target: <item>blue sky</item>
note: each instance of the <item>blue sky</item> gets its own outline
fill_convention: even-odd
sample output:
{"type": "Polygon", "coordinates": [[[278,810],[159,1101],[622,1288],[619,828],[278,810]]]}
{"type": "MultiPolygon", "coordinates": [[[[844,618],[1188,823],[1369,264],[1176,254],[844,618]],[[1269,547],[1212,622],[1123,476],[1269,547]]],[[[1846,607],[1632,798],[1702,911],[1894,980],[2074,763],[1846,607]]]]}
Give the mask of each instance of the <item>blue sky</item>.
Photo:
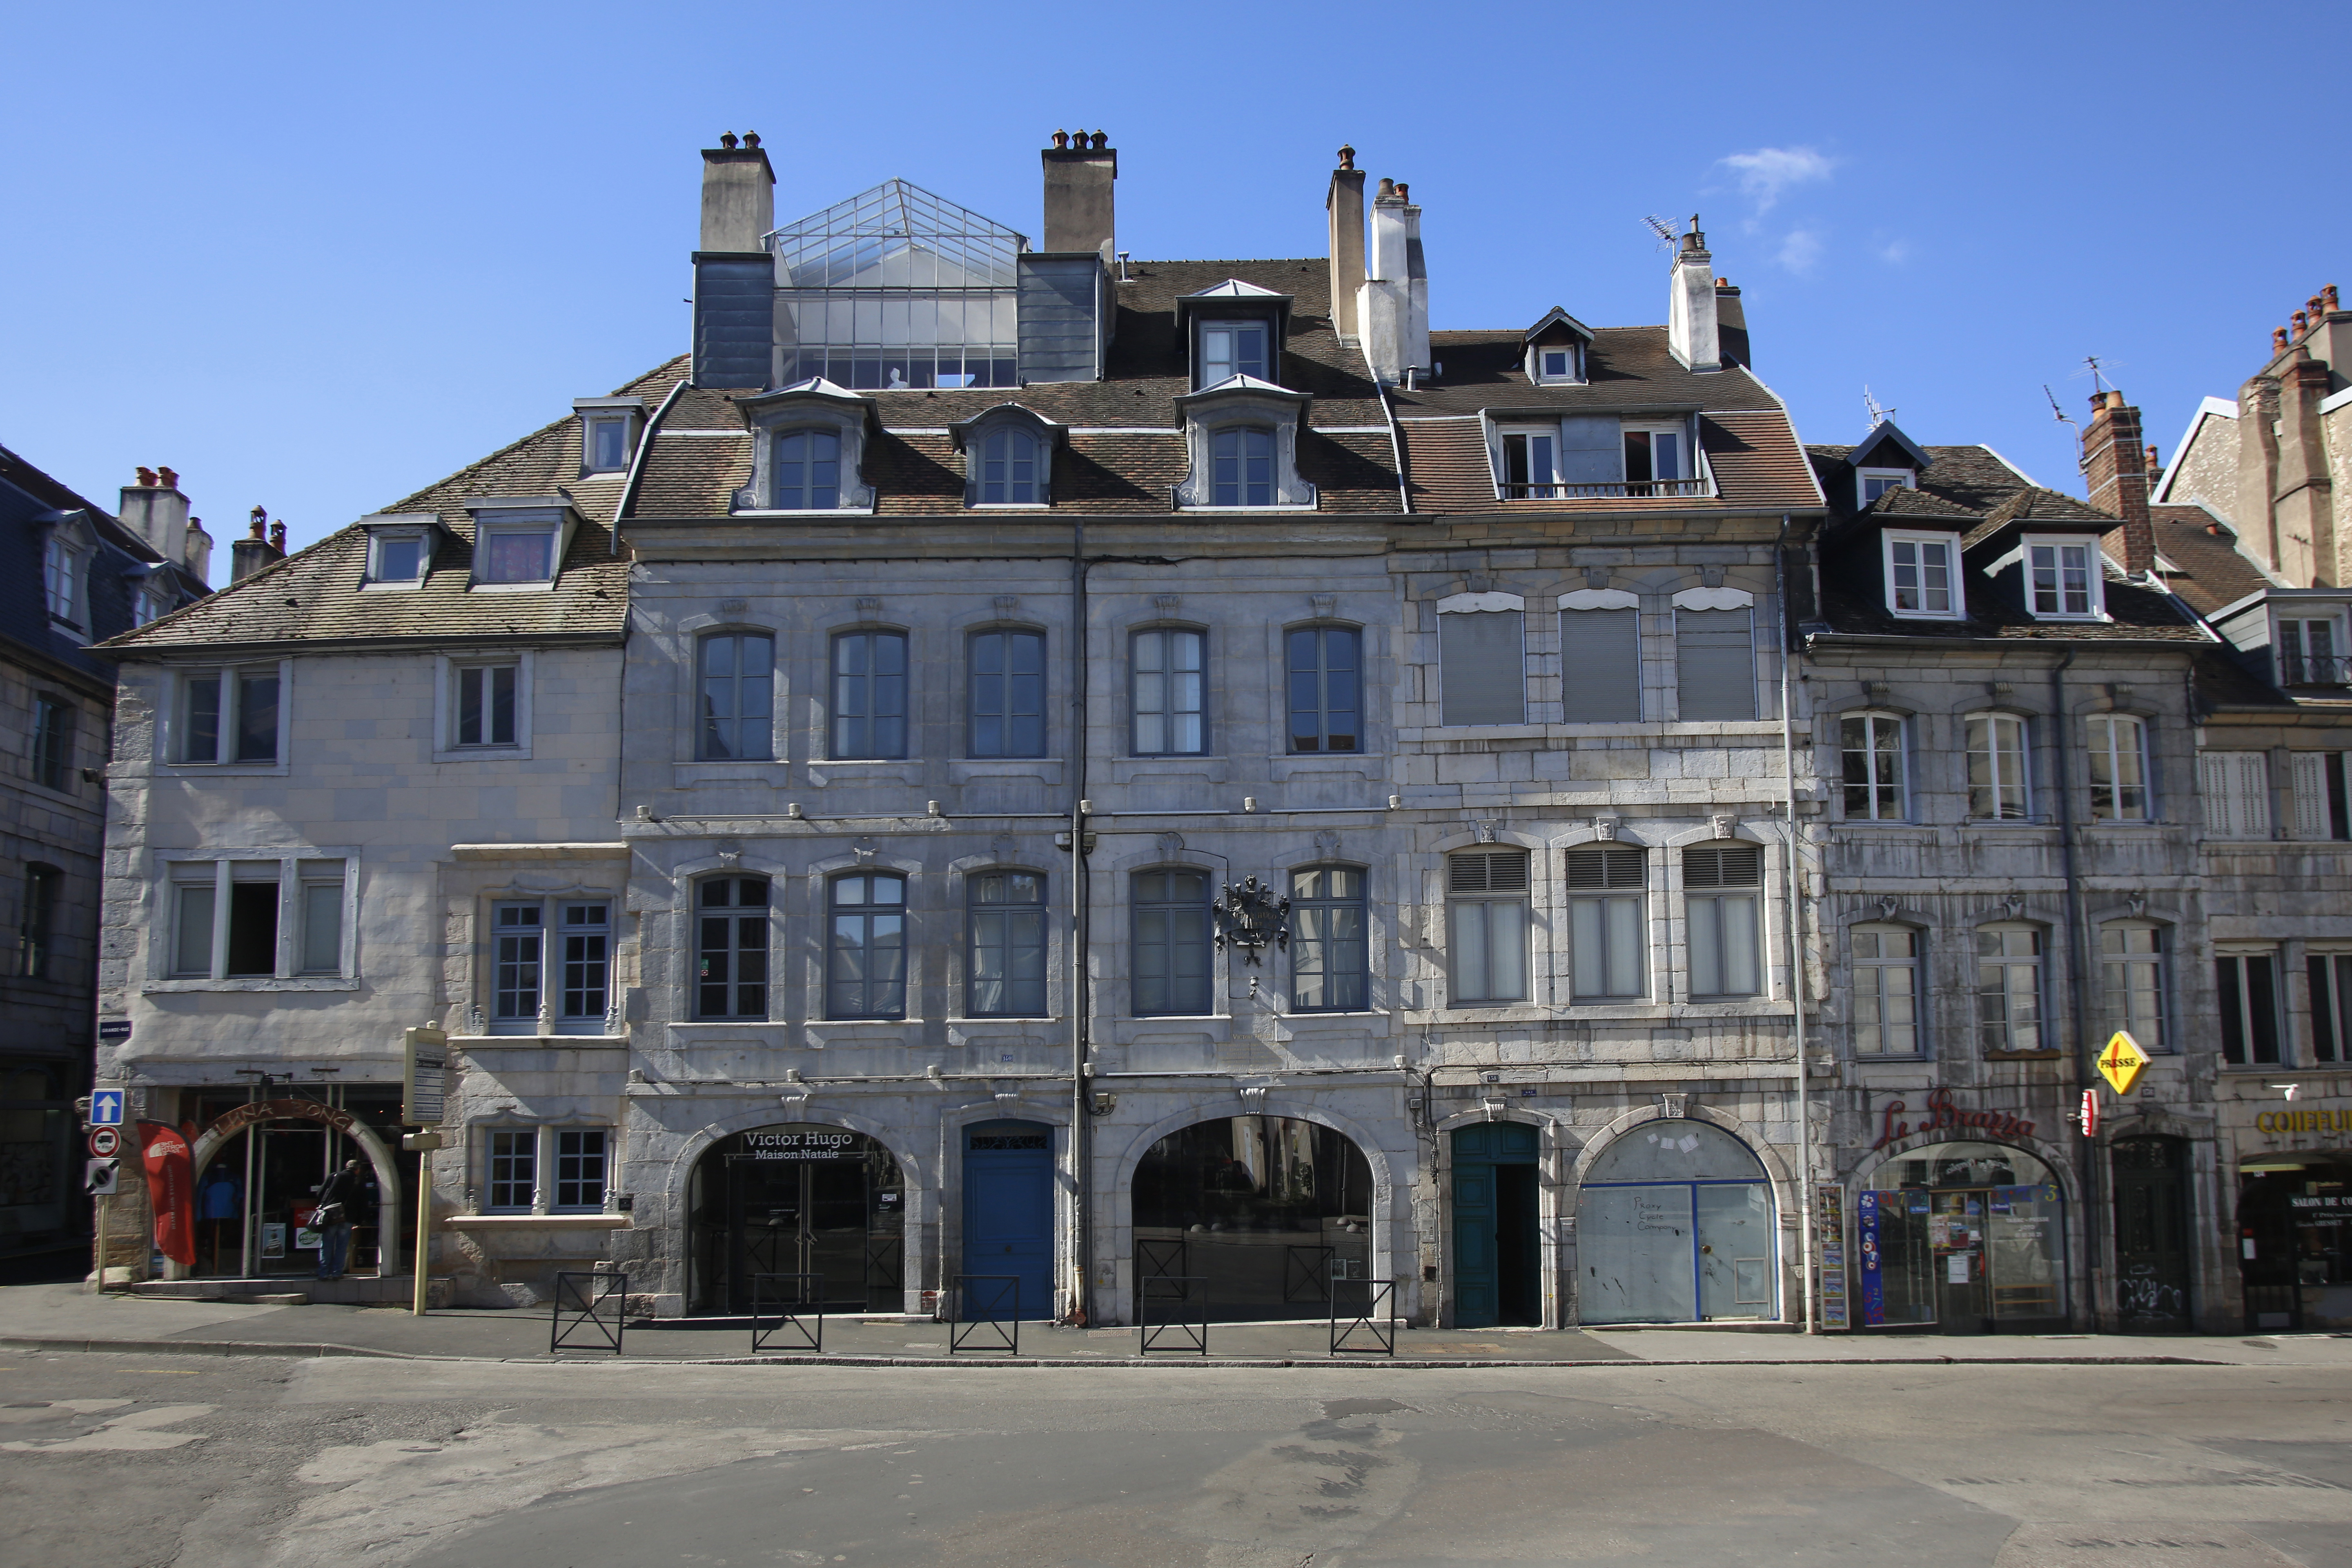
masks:
{"type": "Polygon", "coordinates": [[[1040,148],[1055,127],[1105,128],[1121,152],[1119,243],[1141,258],[1319,255],[1326,174],[1342,141],[1371,174],[1406,179],[1423,205],[1435,326],[1523,326],[1557,303],[1594,325],[1663,321],[1666,260],[1642,218],[1701,214],[1719,270],[1743,286],[1758,366],[1812,441],[1853,441],[1865,429],[1864,384],[1923,442],[1988,441],[2046,485],[2078,489],[2072,447],[2042,388],[2083,418],[2094,353],[2137,404],[2166,456],[2200,395],[2227,395],[2265,358],[2270,330],[2352,259],[2350,216],[2322,118],[2337,113],[2320,11],[2276,5],[1830,6],[1355,5],[664,7],[583,2],[557,6],[25,6],[13,13],[0,170],[10,240],[0,252],[0,440],[101,502],[141,464],[171,464],[221,540],[259,502],[305,542],[509,442],[685,347],[700,148],[723,130],[760,130],[779,167],[778,216],[799,216],[897,174],[1036,236],[1040,148]]]}

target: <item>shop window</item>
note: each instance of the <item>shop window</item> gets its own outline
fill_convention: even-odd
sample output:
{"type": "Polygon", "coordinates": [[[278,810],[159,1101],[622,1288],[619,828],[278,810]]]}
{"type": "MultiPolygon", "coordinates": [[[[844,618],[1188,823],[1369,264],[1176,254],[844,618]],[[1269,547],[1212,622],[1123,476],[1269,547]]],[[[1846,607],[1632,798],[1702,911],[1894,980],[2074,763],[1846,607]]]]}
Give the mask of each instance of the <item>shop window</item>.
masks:
{"type": "Polygon", "coordinates": [[[1924,1054],[1920,1013],[1920,935],[1916,930],[1904,926],[1880,923],[1855,926],[1851,931],[1854,1052],[1864,1057],[1906,1057],[1924,1054]]]}
{"type": "Polygon", "coordinates": [[[1861,1327],[1940,1327],[1947,1332],[1972,1333],[2062,1322],[2066,1314],[2063,1199],[2049,1168],[2024,1152],[1990,1143],[1946,1143],[1909,1152],[1881,1165],[1855,1198],[1861,1327]]]}
{"type": "Polygon", "coordinates": [[[1528,857],[1521,851],[1489,851],[1455,854],[1447,860],[1450,938],[1450,1000],[1456,1006],[1502,1005],[1528,1000],[1528,857]]]}
{"type": "Polygon", "coordinates": [[[1763,988],[1761,945],[1762,851],[1759,846],[1736,845],[1701,845],[1684,850],[1683,868],[1689,966],[1689,994],[1693,1000],[1719,1000],[1759,994],[1763,988]]]}
{"type": "Polygon", "coordinates": [[[1778,1236],[1770,1188],[1757,1156],[1731,1134],[1706,1122],[1664,1118],[1640,1125],[1611,1143],[1588,1169],[1579,1189],[1577,1227],[1580,1317],[1587,1323],[1674,1322],[1770,1319],[1778,1314],[1778,1236]]]}
{"type": "Polygon", "coordinates": [[[2210,837],[2266,839],[2271,837],[2271,809],[2267,753],[2260,751],[2228,752],[2200,751],[2198,756],[2199,782],[2207,834],[2210,837]]]}
{"type": "Polygon", "coordinates": [[[1046,754],[1045,704],[1045,639],[1042,633],[1024,630],[989,630],[973,635],[969,644],[969,754],[975,758],[1041,757],[1046,754]]]}
{"type": "Polygon", "coordinates": [[[1205,633],[1187,628],[1152,628],[1136,632],[1131,640],[1131,672],[1132,749],[1136,755],[1189,755],[1206,751],[1204,718],[1205,633]]]}
{"type": "Polygon", "coordinates": [[[1286,637],[1289,751],[1300,754],[1355,752],[1360,749],[1360,637],[1355,627],[1309,626],[1292,628],[1286,637]]]}
{"type": "Polygon", "coordinates": [[[2089,779],[2092,795],[2092,813],[2094,821],[2147,821],[2152,816],[2148,782],[2146,726],[2139,719],[2118,715],[2092,715],[2086,721],[2089,779]]]}
{"type": "Polygon", "coordinates": [[[2100,934],[2107,1031],[2126,1030],[2147,1051],[2163,1051],[2170,1049],[2166,1022],[2167,972],[2166,931],[2160,926],[2140,921],[2112,921],[2102,927],[2100,934]]]}
{"type": "Polygon", "coordinates": [[[1642,704],[1638,611],[1632,607],[1581,608],[1560,611],[1560,668],[1570,674],[1562,683],[1563,722],[1637,722],[1642,717],[1642,704]]]}
{"type": "Polygon", "coordinates": [[[695,1313],[744,1314],[776,1299],[759,1276],[779,1273],[814,1275],[822,1281],[824,1299],[814,1304],[830,1312],[901,1312],[908,1305],[905,1272],[908,1194],[900,1167],[882,1142],[839,1126],[783,1122],[717,1139],[695,1165],[688,1189],[691,1212],[686,1228],[688,1307],[695,1313]]]}
{"type": "Polygon", "coordinates": [[[2330,1063],[2352,1060],[2352,954],[2312,954],[2306,960],[2313,1023],[2313,1057],[2316,1062],[2330,1063]]]}
{"type": "Polygon", "coordinates": [[[1677,667],[1678,717],[1685,721],[1753,721],[1757,716],[1756,669],[1750,607],[1719,610],[1675,609],[1675,619],[1677,667]]]}
{"type": "Polygon", "coordinates": [[[2282,1062],[2279,1003],[2275,953],[2223,953],[2216,959],[2222,1059],[2230,1065],[2277,1065],[2282,1062]]]}
{"type": "Polygon", "coordinates": [[[829,756],[836,760],[870,760],[903,758],[908,752],[908,640],[903,631],[872,630],[839,634],[833,638],[829,756]]]}
{"type": "Polygon", "coordinates": [[[968,949],[966,981],[966,1013],[972,1017],[1046,1016],[1045,878],[1034,872],[1000,871],[972,875],[966,879],[968,949]]]}
{"type": "Polygon", "coordinates": [[[1358,868],[1328,865],[1293,872],[1291,894],[1292,1010],[1298,1012],[1360,1012],[1369,1007],[1369,946],[1364,871],[1358,868]]]}
{"type": "Polygon", "coordinates": [[[1212,1013],[1209,879],[1204,872],[1180,868],[1162,868],[1138,873],[1131,882],[1133,1012],[1138,1016],[1204,1016],[1212,1013]]]}
{"type": "Polygon", "coordinates": [[[34,781],[47,789],[62,793],[71,789],[75,707],[61,699],[44,695],[36,697],[32,752],[32,773],[34,781]]]}
{"type": "Polygon", "coordinates": [[[1638,847],[1581,847],[1566,851],[1566,872],[1571,945],[1571,994],[1576,1001],[1631,1000],[1645,996],[1647,933],[1645,852],[1638,847]]]}
{"type": "Polygon", "coordinates": [[[2031,816],[2026,721],[2011,714],[1986,713],[1968,716],[1964,721],[1968,763],[1969,816],[1980,821],[2023,821],[2031,816]]]}
{"type": "Polygon", "coordinates": [[[726,633],[704,637],[698,644],[698,723],[697,756],[703,760],[765,760],[772,756],[773,670],[773,638],[766,633],[726,633]]]}
{"type": "Polygon", "coordinates": [[[2043,1049],[2044,992],[2042,932],[2037,927],[2013,924],[1982,927],[1976,932],[1979,1047],[1990,1055],[2043,1049]]]}
{"type": "Polygon", "coordinates": [[[697,942],[698,962],[696,1017],[706,1020],[765,1018],[768,1013],[770,907],[771,885],[768,879],[757,877],[721,877],[704,879],[697,887],[697,942]]]}
{"type": "Polygon", "coordinates": [[[835,1019],[899,1018],[906,1015],[907,915],[905,878],[889,872],[862,872],[834,878],[829,886],[830,921],[826,959],[826,1017],[835,1019]]]}
{"type": "Polygon", "coordinates": [[[1904,720],[1885,712],[1845,715],[1841,721],[1844,812],[1847,821],[1902,821],[1907,819],[1907,770],[1904,720]]]}
{"type": "MultiPolygon", "coordinates": [[[[1150,1296],[1154,1315],[1184,1309],[1183,1279],[1200,1280],[1210,1313],[1223,1321],[1321,1319],[1333,1309],[1333,1281],[1370,1280],[1376,1261],[1371,1227],[1374,1190],[1369,1161],[1350,1139],[1315,1121],[1278,1116],[1242,1116],[1204,1121],[1157,1140],[1137,1163],[1131,1187],[1133,1257],[1137,1291],[1150,1296]]],[[[1361,1297],[1361,1287],[1339,1293],[1339,1307],[1361,1297]]]]}
{"type": "Polygon", "coordinates": [[[1525,721],[1525,670],[1521,608],[1444,611],[1438,616],[1440,640],[1441,723],[1447,725],[1520,724],[1525,721]]]}
{"type": "Polygon", "coordinates": [[[26,867],[19,911],[17,974],[27,979],[49,978],[55,963],[54,940],[55,912],[63,876],[58,867],[33,862],[26,867]]]}

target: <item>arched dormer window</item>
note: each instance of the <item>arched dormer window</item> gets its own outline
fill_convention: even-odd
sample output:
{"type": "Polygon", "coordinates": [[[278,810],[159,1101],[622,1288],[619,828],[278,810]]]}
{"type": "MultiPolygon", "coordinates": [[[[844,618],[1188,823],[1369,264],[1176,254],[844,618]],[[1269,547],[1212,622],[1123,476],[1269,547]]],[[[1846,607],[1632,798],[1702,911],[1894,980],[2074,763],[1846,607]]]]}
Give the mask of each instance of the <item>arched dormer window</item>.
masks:
{"type": "Polygon", "coordinates": [[[803,429],[779,433],[774,438],[772,500],[775,510],[836,510],[840,503],[840,437],[832,430],[803,429]]]}
{"type": "Polygon", "coordinates": [[[872,400],[817,378],[773,392],[734,399],[755,436],[751,480],[732,494],[735,512],[870,512],[874,505],[874,489],[861,479],[866,445],[878,420],[872,400]]]}
{"type": "Polygon", "coordinates": [[[1188,509],[1314,508],[1317,490],[1299,476],[1297,466],[1297,443],[1311,399],[1262,382],[1237,376],[1212,389],[1177,399],[1185,432],[1189,467],[1187,477],[1175,489],[1175,505],[1188,509]]]}
{"type": "Polygon", "coordinates": [[[1052,454],[1065,434],[1065,427],[1016,405],[1005,404],[949,427],[956,447],[966,459],[966,505],[970,507],[1043,507],[1051,504],[1052,454]]]}
{"type": "Polygon", "coordinates": [[[1261,507],[1275,504],[1274,437],[1272,430],[1255,426],[1241,426],[1218,430],[1212,437],[1211,506],[1222,508],[1261,507]]]}

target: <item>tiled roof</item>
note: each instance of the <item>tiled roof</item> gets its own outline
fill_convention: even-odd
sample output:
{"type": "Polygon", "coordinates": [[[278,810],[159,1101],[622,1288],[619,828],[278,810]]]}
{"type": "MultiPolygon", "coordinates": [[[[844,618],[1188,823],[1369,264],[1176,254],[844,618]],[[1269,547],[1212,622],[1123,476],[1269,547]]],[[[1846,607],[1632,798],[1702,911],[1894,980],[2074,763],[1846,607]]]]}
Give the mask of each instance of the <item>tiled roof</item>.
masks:
{"type": "Polygon", "coordinates": [[[2238,551],[2231,527],[2200,506],[2156,505],[2149,509],[2159,560],[2179,570],[2164,574],[2168,585],[2201,614],[2207,615],[2272,585],[2259,565],[2238,551]]]}
{"type": "Polygon", "coordinates": [[[1780,401],[1744,368],[1695,374],[1672,357],[1665,326],[1599,328],[1587,354],[1588,383],[1575,386],[1530,383],[1524,371],[1524,329],[1433,331],[1431,357],[1444,368],[1433,381],[1412,391],[1391,390],[1399,416],[1470,414],[1494,407],[1601,413],[1652,408],[1779,411],[1780,401]]]}
{"type": "Polygon", "coordinates": [[[1699,505],[1812,511],[1822,504],[1787,416],[1777,407],[1712,413],[1701,419],[1701,439],[1717,479],[1717,496],[1710,500],[1614,498],[1497,500],[1483,422],[1475,417],[1408,418],[1401,423],[1414,511],[1438,515],[1482,514],[1534,515],[1685,509],[1699,505]]]}
{"type": "Polygon", "coordinates": [[[1822,602],[1826,621],[1840,634],[1932,638],[1969,637],[2012,641],[2162,641],[2210,646],[2212,638],[2166,595],[2112,576],[2104,584],[2108,622],[2042,621],[1996,599],[1980,581],[1970,583],[1966,622],[1931,621],[1895,617],[1825,574],[1822,602]]]}

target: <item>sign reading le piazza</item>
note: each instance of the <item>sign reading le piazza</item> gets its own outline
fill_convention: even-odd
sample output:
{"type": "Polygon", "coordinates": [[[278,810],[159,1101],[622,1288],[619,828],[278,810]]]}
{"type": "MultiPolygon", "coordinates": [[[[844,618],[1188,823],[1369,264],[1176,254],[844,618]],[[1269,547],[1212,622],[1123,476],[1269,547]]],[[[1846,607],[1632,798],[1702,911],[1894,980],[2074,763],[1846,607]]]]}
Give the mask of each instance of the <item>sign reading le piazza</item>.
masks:
{"type": "Polygon", "coordinates": [[[1993,1138],[2032,1138],[2035,1123],[2000,1110],[1972,1110],[1960,1109],[1947,1088],[1929,1089],[1926,1103],[1927,1115],[1915,1123],[1900,1119],[1908,1108],[1903,1098],[1893,1099],[1882,1107],[1880,1133],[1872,1150],[1881,1150],[1913,1135],[1948,1130],[1965,1131],[1993,1138]]]}

